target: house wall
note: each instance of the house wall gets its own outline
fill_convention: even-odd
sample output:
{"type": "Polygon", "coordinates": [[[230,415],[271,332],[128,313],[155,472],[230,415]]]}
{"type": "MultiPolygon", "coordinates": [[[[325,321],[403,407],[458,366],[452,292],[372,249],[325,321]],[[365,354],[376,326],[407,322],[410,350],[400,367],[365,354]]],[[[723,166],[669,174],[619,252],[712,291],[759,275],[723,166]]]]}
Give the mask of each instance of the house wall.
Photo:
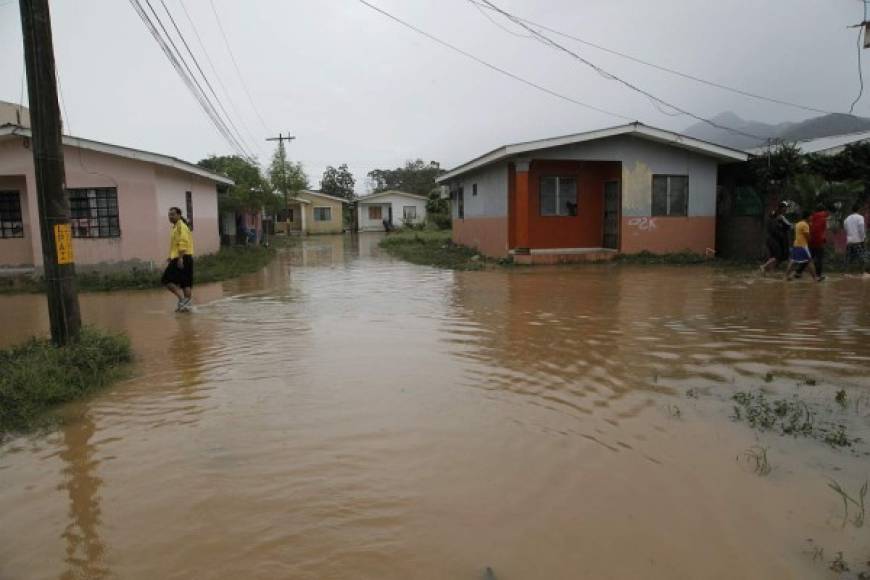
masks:
{"type": "Polygon", "coordinates": [[[338,201],[319,196],[310,195],[304,192],[298,192],[297,197],[310,201],[311,204],[304,204],[306,233],[311,234],[320,234],[343,233],[343,203],[338,201]],[[327,221],[314,221],[314,207],[331,207],[331,220],[327,221]]]}
{"type": "MultiPolygon", "coordinates": [[[[168,245],[169,222],[166,216],[170,207],[179,207],[185,217],[188,217],[186,203],[186,191],[192,191],[194,254],[200,256],[218,252],[220,243],[216,184],[199,176],[168,168],[159,167],[156,172],[156,217],[158,225],[157,231],[165,236],[164,246],[168,245]]],[[[160,249],[166,254],[167,247],[160,249]]]]}
{"type": "Polygon", "coordinates": [[[624,135],[600,140],[534,152],[534,159],[560,160],[565,159],[622,161],[622,214],[621,251],[627,253],[646,251],[658,253],[686,251],[702,253],[715,247],[716,184],[718,163],[713,158],[673,146],[629,135],[624,135]],[[689,175],[689,194],[688,213],[686,217],[655,217],[651,215],[652,189],[653,174],[689,175]]]}
{"type": "MultiPolygon", "coordinates": [[[[74,260],[79,266],[124,267],[144,262],[147,266],[160,267],[165,260],[168,247],[168,208],[175,205],[185,209],[185,191],[193,191],[195,226],[194,233],[196,253],[201,255],[219,250],[216,185],[211,181],[168,168],[164,171],[154,164],[97,152],[64,146],[66,185],[70,188],[101,187],[116,187],[118,196],[120,237],[91,239],[73,238],[74,260]]],[[[37,219],[38,211],[32,155],[25,138],[16,138],[0,141],[0,179],[13,178],[26,185],[26,198],[21,205],[26,222],[25,239],[30,247],[28,265],[42,267],[42,251],[37,219]]],[[[0,248],[0,265],[18,265],[27,252],[19,248],[7,253],[5,243],[0,248]]]]}
{"type": "Polygon", "coordinates": [[[364,198],[359,201],[357,205],[359,231],[383,231],[383,219],[388,219],[388,207],[392,206],[393,214],[393,225],[400,226],[404,224],[403,215],[405,205],[416,207],[416,218],[410,222],[416,224],[426,223],[426,200],[415,197],[405,196],[397,194],[391,194],[378,197],[368,202],[364,198]],[[382,220],[370,220],[368,216],[368,207],[373,205],[382,207],[382,220]]]}
{"type": "Polygon", "coordinates": [[[450,184],[450,189],[463,188],[464,206],[464,219],[458,217],[458,205],[455,200],[451,200],[451,213],[453,221],[453,239],[455,243],[475,248],[490,257],[504,257],[508,255],[508,223],[509,207],[508,192],[509,168],[506,162],[483,168],[462,176],[450,184]],[[472,194],[476,183],[477,195],[472,194]]]}

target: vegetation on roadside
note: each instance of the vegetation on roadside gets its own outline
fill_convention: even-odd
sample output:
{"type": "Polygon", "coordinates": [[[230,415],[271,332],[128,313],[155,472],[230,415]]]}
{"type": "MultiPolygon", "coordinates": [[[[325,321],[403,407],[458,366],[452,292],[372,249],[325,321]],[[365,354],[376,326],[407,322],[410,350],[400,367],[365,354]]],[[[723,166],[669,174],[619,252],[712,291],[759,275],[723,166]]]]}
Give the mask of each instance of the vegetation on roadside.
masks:
{"type": "Polygon", "coordinates": [[[91,328],[84,328],[79,339],[74,345],[58,348],[46,339],[33,339],[24,344],[0,351],[0,367],[4,370],[0,375],[0,438],[6,433],[27,430],[40,425],[47,411],[60,404],[81,398],[89,393],[109,385],[123,376],[126,364],[133,360],[129,340],[124,336],[108,334],[91,328]]]}
{"type": "MultiPolygon", "coordinates": [[[[258,271],[271,261],[275,253],[275,249],[256,246],[228,246],[213,254],[197,258],[195,264],[195,283],[200,284],[219,281],[258,271]]],[[[105,291],[154,288],[161,286],[162,267],[151,270],[136,268],[128,270],[109,272],[91,272],[85,271],[77,273],[77,285],[79,290],[85,292],[101,292],[105,291]]],[[[28,277],[14,279],[0,279],[0,293],[24,293],[45,292],[44,281],[41,277],[28,277]]]]}
{"type": "Polygon", "coordinates": [[[451,232],[444,230],[415,230],[407,229],[388,235],[378,244],[390,254],[415,264],[428,265],[441,268],[457,270],[482,270],[494,262],[485,258],[473,249],[453,243],[451,239],[451,232]]]}

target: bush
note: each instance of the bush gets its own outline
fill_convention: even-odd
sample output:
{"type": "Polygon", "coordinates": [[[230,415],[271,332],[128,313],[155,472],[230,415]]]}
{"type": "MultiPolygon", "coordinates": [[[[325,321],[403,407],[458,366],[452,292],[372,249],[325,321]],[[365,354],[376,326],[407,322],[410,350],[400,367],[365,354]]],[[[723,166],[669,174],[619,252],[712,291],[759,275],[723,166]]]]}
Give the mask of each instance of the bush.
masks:
{"type": "Polygon", "coordinates": [[[0,368],[4,369],[0,377],[0,433],[30,429],[46,411],[59,404],[81,398],[88,393],[104,387],[120,377],[125,364],[133,360],[128,339],[123,336],[103,333],[95,329],[84,328],[77,343],[58,349],[47,339],[33,339],[22,345],[0,351],[0,368]]]}
{"type": "Polygon", "coordinates": [[[442,230],[448,230],[452,228],[452,220],[449,213],[429,213],[426,220],[436,228],[442,230]]]}

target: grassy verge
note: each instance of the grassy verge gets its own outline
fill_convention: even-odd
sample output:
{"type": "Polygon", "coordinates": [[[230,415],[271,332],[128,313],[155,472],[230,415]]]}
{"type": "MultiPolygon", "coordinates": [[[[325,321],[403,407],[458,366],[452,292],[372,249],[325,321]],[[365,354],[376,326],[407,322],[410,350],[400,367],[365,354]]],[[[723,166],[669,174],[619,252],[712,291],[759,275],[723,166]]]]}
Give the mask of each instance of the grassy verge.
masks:
{"type": "Polygon", "coordinates": [[[497,263],[487,259],[471,248],[455,244],[451,241],[451,232],[447,230],[403,230],[386,236],[379,245],[390,254],[415,264],[428,265],[446,269],[461,270],[478,270],[485,269],[487,265],[497,263]]]}
{"type": "Polygon", "coordinates": [[[80,398],[115,381],[123,375],[125,364],[132,360],[129,342],[124,336],[106,334],[87,327],[76,344],[61,348],[54,347],[50,341],[34,339],[22,345],[0,351],[0,367],[3,371],[0,375],[0,439],[4,433],[27,430],[37,426],[47,411],[57,405],[80,398]]]}
{"type": "MultiPolygon", "coordinates": [[[[271,261],[275,254],[274,248],[237,246],[221,247],[220,252],[195,259],[195,283],[199,284],[219,281],[258,271],[271,261]]],[[[130,289],[146,289],[159,287],[163,267],[151,271],[140,269],[104,273],[81,271],[77,276],[77,284],[80,291],[89,292],[99,292],[130,289]]],[[[44,292],[44,281],[40,278],[27,277],[16,279],[0,279],[0,294],[44,292]]]]}

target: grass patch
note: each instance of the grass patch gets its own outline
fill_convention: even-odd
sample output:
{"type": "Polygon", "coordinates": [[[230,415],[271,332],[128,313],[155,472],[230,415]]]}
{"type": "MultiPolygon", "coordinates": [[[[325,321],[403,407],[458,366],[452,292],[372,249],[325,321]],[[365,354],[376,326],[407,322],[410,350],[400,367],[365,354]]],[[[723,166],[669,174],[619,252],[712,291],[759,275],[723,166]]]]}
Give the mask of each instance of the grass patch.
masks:
{"type": "Polygon", "coordinates": [[[487,259],[476,251],[470,248],[452,243],[450,230],[402,230],[386,236],[380,243],[380,247],[392,255],[415,264],[428,265],[441,268],[456,270],[481,270],[496,262],[487,259]]]}
{"type": "Polygon", "coordinates": [[[48,410],[60,404],[81,398],[87,394],[110,384],[122,376],[125,364],[132,360],[130,344],[126,337],[104,333],[91,328],[84,328],[78,342],[67,347],[57,348],[47,339],[33,339],[24,344],[0,351],[0,367],[3,371],[0,375],[0,439],[4,433],[28,430],[38,425],[48,410]]]}
{"type": "Polygon", "coordinates": [[[806,436],[822,441],[834,447],[851,447],[858,439],[847,436],[845,426],[826,421],[817,421],[815,415],[807,404],[797,396],[771,401],[764,393],[738,392],[731,397],[735,402],[733,419],[740,421],[744,421],[751,427],[763,431],[778,431],[781,435],[806,436]]]}
{"type": "MultiPolygon", "coordinates": [[[[275,254],[275,249],[258,246],[227,246],[221,248],[217,253],[196,258],[194,272],[194,284],[200,284],[225,280],[258,271],[271,261],[275,254]]],[[[78,289],[83,292],[103,292],[107,291],[156,288],[161,286],[160,280],[164,264],[160,264],[154,271],[136,268],[130,270],[110,272],[98,272],[80,271],[76,276],[78,289]]],[[[40,278],[26,277],[14,279],[0,279],[0,294],[45,292],[44,280],[40,278]]]]}

